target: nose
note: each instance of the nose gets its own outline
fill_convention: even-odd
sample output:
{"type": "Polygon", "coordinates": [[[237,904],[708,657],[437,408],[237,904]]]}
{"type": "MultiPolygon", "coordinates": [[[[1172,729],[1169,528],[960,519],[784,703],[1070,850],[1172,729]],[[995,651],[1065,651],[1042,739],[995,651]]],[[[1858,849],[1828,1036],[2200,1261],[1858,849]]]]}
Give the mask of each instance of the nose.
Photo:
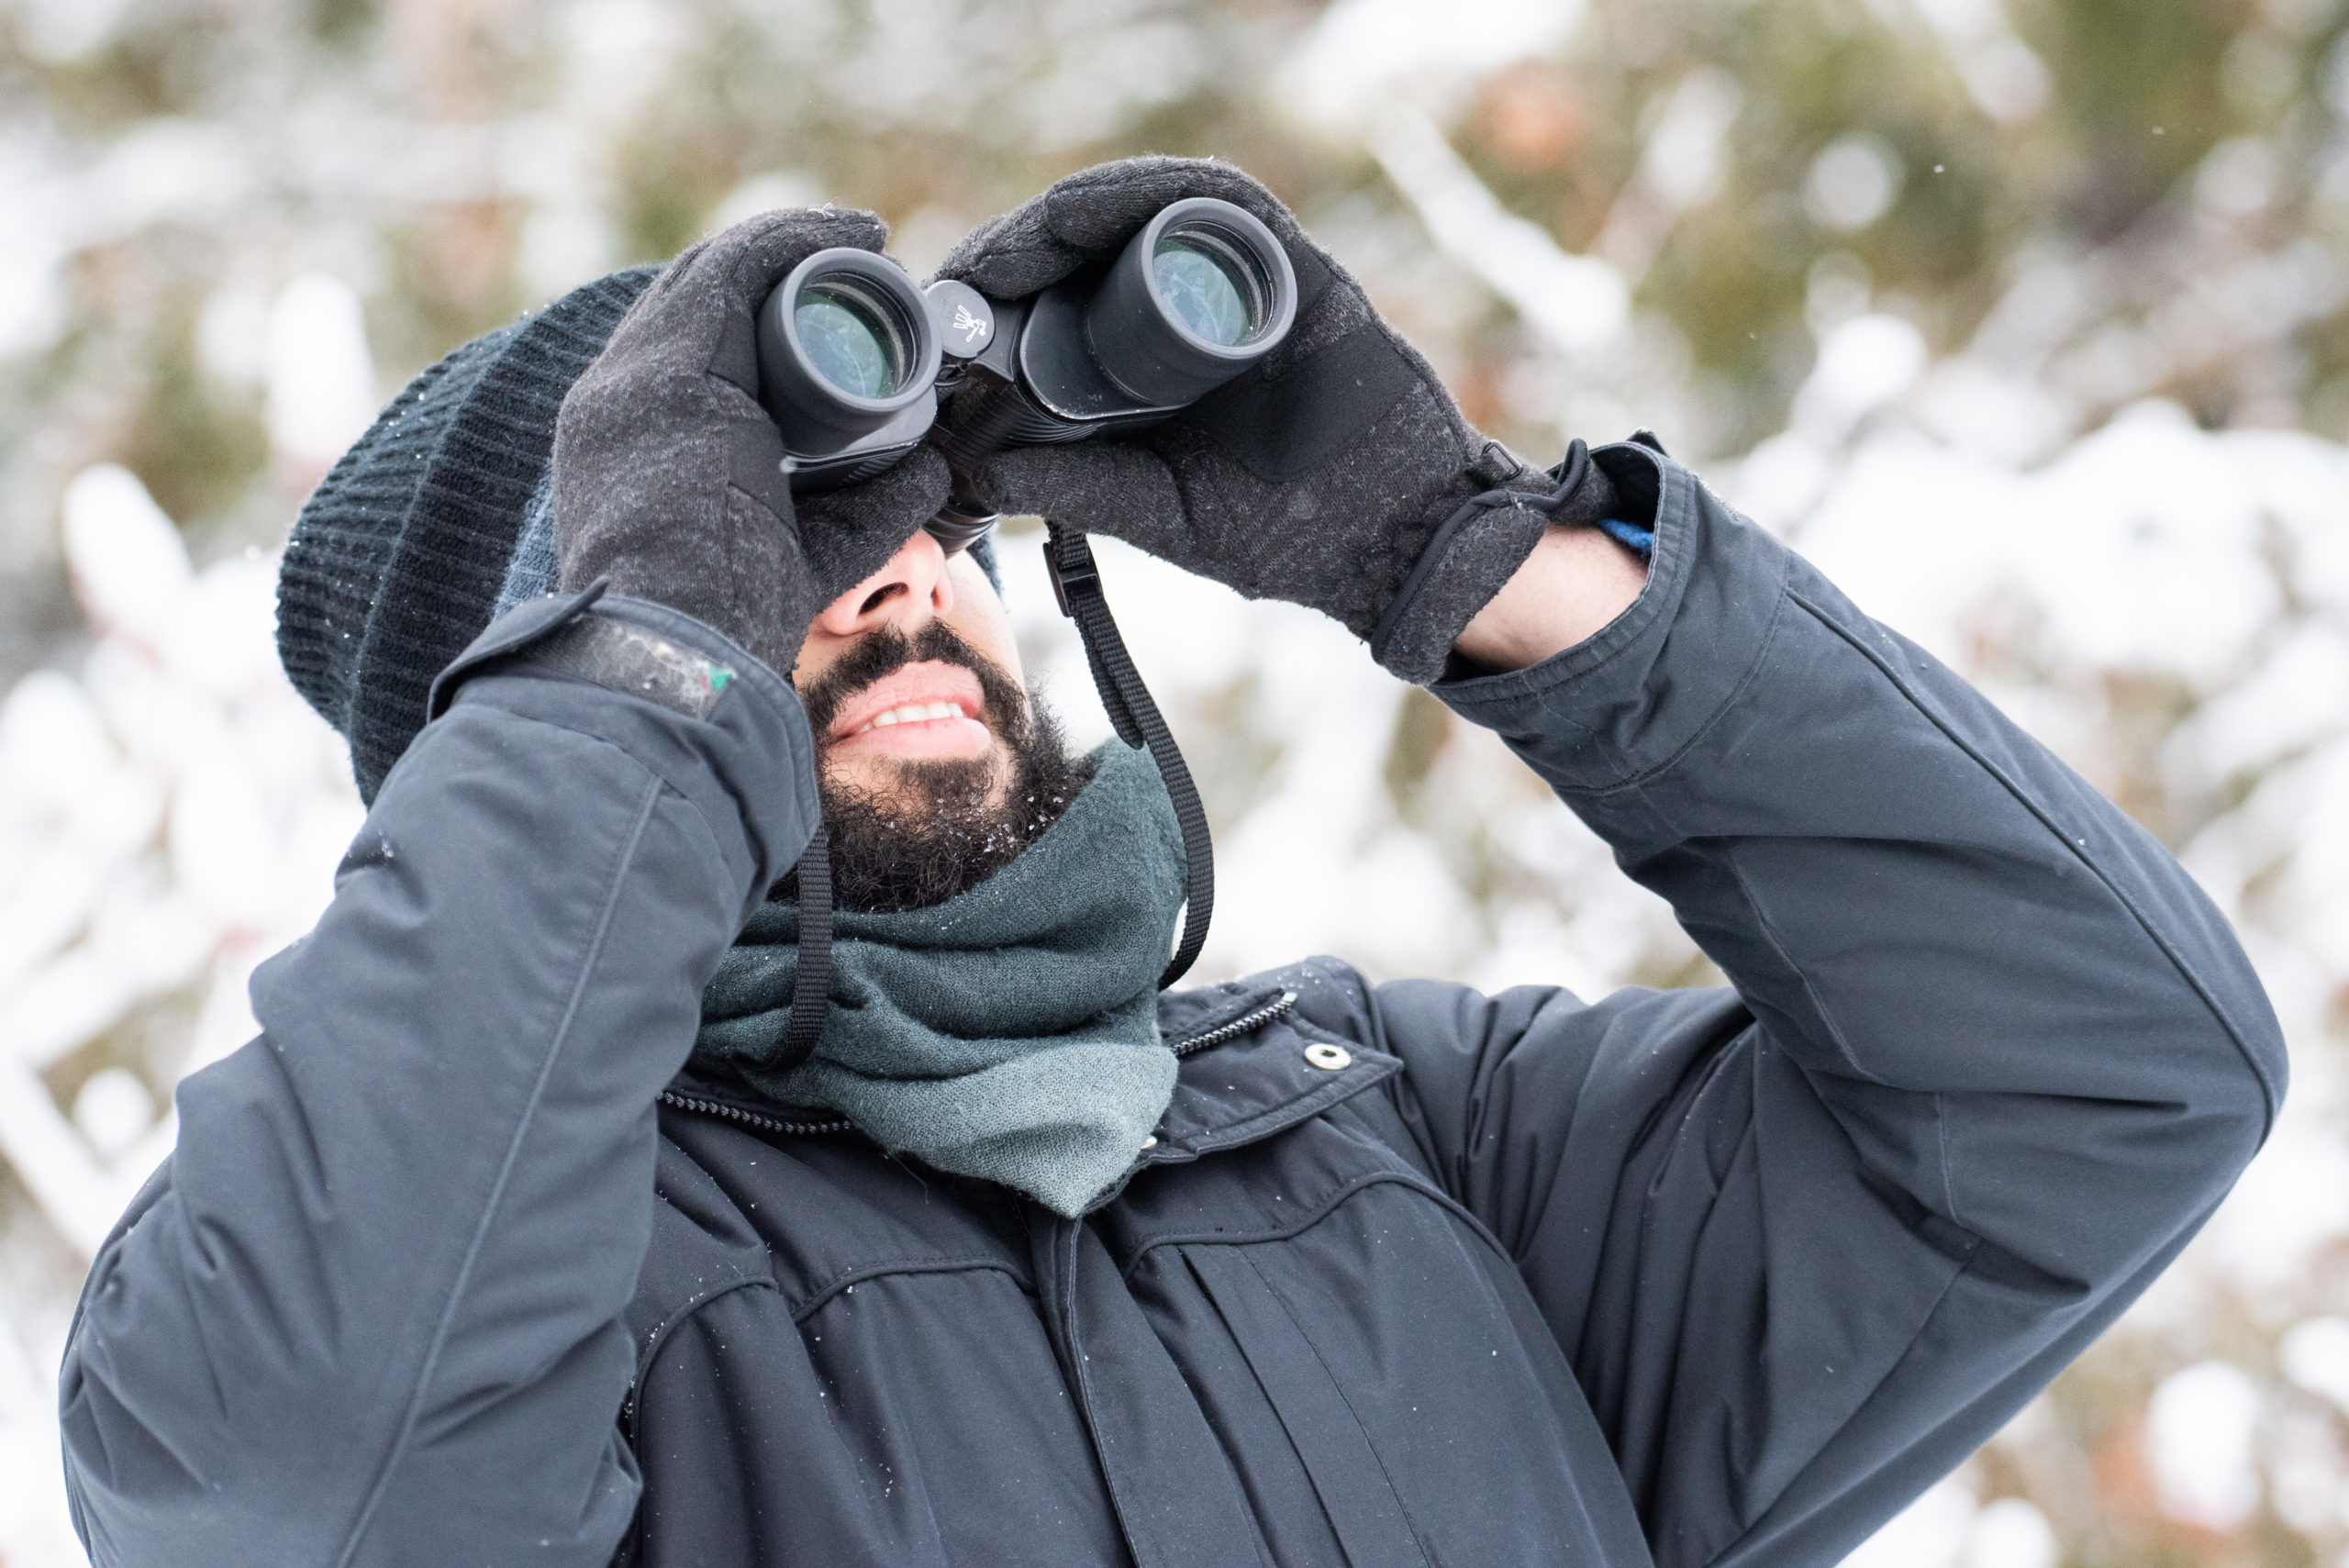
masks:
{"type": "Polygon", "coordinates": [[[888,624],[907,636],[953,609],[954,596],[942,548],[927,531],[918,531],[878,571],[839,597],[818,614],[814,624],[818,629],[838,637],[855,636],[888,624]]]}

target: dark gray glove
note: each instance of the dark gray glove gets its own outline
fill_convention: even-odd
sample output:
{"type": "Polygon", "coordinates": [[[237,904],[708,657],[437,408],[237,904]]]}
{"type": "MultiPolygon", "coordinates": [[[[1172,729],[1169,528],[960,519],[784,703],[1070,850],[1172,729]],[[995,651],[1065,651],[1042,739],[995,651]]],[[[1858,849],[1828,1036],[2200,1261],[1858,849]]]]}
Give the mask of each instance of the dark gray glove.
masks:
{"type": "Polygon", "coordinates": [[[1360,286],[1307,237],[1291,213],[1261,184],[1228,163],[1152,155],[1081,171],[963,239],[940,271],[997,298],[1021,298],[1114,253],[1163,206],[1187,196],[1219,196],[1260,217],[1286,248],[1297,275],[1299,305],[1289,338],[1256,367],[1165,423],[1136,433],[1003,451],[974,475],[996,506],[1117,537],[1251,596],[1283,598],[1324,611],[1372,644],[1373,655],[1401,678],[1424,684],[1439,677],[1458,634],[1519,567],[1551,522],[1594,522],[1612,511],[1612,487],[1580,451],[1553,478],[1470,427],[1423,359],[1377,316],[1360,286]]]}
{"type": "Polygon", "coordinates": [[[660,602],[706,621],[779,672],[791,670],[812,617],[835,597],[880,568],[944,502],[950,484],[944,459],[925,446],[870,482],[795,499],[783,469],[783,437],[756,398],[755,311],[767,294],[805,257],[833,245],[880,250],[886,227],[870,213],[828,207],[768,212],[687,249],[641,295],[562,405],[553,452],[555,529],[562,585],[569,592],[607,575],[615,591],[660,602]]]}

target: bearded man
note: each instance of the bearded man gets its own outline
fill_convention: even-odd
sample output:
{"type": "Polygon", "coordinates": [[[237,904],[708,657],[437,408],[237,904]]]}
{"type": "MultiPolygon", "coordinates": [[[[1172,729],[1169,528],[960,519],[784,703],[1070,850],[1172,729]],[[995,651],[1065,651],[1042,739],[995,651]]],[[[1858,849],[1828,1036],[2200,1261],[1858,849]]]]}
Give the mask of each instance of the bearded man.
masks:
{"type": "Polygon", "coordinates": [[[865,484],[795,499],[756,390],[752,310],[797,262],[825,246],[881,247],[878,221],[838,209],[772,213],[461,350],[406,390],[309,503],[284,562],[280,638],[290,674],[348,738],[370,811],[318,928],[256,976],[257,1040],[180,1089],[181,1139],[95,1264],[62,1373],[66,1460],[79,1529],[98,1563],[513,1564],[1780,1565],[1831,1563],[1995,1430],[2147,1285],[2214,1208],[2274,1119],[2286,1071],[2273,1015],[2224,922],[2160,846],[1963,684],[1640,439],[1536,472],[1468,426],[1432,373],[1268,191],[1223,164],[1147,158],[1085,171],[966,239],[945,273],[1014,301],[1106,257],[1176,197],[1221,196],[1267,223],[1297,270],[1296,328],[1266,362],[1156,428],[999,455],[973,477],[1006,508],[1119,537],[1241,591],[1322,609],[1468,720],[1492,728],[1675,914],[1731,984],[1584,1000],[1541,983],[1491,996],[1435,981],[1374,985],[1338,959],[1160,995],[1186,878],[1174,813],[1150,758],[1116,741],[1073,759],[1023,681],[985,550],[949,556],[922,528],[948,497],[947,463],[926,446],[865,484]],[[796,862],[827,823],[838,911],[820,1038],[793,1049],[796,862]]]}

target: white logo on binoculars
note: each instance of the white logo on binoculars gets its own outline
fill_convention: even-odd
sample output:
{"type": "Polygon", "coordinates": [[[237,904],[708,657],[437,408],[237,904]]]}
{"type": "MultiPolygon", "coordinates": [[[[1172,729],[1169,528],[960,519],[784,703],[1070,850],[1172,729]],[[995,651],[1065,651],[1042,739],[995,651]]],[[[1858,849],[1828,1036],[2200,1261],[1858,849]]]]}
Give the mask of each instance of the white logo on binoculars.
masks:
{"type": "Polygon", "coordinates": [[[957,303],[951,328],[963,336],[966,344],[974,344],[985,338],[991,328],[991,322],[985,317],[972,314],[967,306],[957,303]]]}

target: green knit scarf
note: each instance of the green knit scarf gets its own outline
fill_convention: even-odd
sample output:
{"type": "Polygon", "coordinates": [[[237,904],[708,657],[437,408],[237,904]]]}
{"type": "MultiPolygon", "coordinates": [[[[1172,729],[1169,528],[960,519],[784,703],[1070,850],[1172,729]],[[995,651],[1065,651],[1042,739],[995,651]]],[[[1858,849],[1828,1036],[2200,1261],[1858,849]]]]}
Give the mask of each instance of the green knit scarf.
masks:
{"type": "Polygon", "coordinates": [[[834,1109],[890,1151],[910,1153],[938,1168],[1002,1183],[1071,1218],[1126,1171],[1170,1103],[1176,1062],[1157,1033],[1156,981],[1168,959],[1186,881],[1179,827],[1149,753],[1111,740],[1093,754],[1093,774],[1059,819],[1006,867],[974,888],[934,906],[898,913],[836,912],[828,1018],[815,1055],[795,1071],[773,1066],[785,1036],[796,958],[796,905],[770,901],[756,913],[705,992],[696,1054],[717,1058],[778,1102],[834,1109]]]}

